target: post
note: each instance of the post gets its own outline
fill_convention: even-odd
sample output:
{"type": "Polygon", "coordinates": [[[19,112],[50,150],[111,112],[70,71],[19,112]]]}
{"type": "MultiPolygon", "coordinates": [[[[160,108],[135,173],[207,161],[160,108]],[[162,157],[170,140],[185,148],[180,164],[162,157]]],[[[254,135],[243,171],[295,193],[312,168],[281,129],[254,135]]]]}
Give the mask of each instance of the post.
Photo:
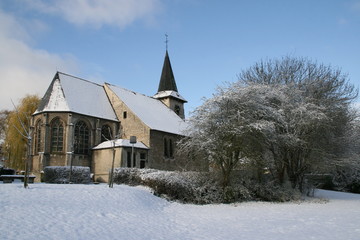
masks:
{"type": "Polygon", "coordinates": [[[130,144],[132,144],[131,160],[131,162],[133,166],[134,168],[136,164],[134,164],[134,143],[135,145],[137,141],[136,136],[130,136],[130,144]]]}
{"type": "Polygon", "coordinates": [[[27,158],[25,166],[24,186],[24,188],[26,188],[28,187],[29,174],[30,170],[31,152],[31,148],[32,138],[33,129],[31,126],[30,128],[27,140],[27,158]]]}
{"type": "Polygon", "coordinates": [[[114,169],[115,153],[115,143],[116,139],[114,139],[113,142],[113,154],[112,165],[110,174],[109,179],[109,187],[112,188],[113,188],[113,181],[114,169]]]}
{"type": "Polygon", "coordinates": [[[70,152],[70,165],[69,180],[69,185],[71,182],[72,175],[73,161],[73,156],[74,152],[72,152],[74,151],[70,152]]]}

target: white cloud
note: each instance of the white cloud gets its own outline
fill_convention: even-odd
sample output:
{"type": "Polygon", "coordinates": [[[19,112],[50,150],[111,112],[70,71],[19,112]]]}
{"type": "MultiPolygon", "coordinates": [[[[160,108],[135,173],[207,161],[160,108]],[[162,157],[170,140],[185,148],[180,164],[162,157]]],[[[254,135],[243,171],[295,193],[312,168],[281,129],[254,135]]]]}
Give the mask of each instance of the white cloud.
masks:
{"type": "Polygon", "coordinates": [[[38,94],[41,98],[57,70],[60,70],[73,72],[77,71],[78,64],[73,56],[61,56],[50,53],[44,50],[31,48],[26,42],[31,40],[30,36],[22,25],[16,18],[9,14],[5,13],[0,9],[0,83],[0,110],[5,109],[13,109],[11,98],[15,103],[27,94],[38,94]]]}
{"type": "Polygon", "coordinates": [[[100,27],[104,25],[114,25],[123,28],[134,22],[136,20],[140,19],[149,22],[153,21],[153,16],[161,9],[160,0],[53,0],[49,1],[41,0],[27,0],[28,5],[41,12],[53,15],[57,15],[69,22],[78,25],[90,25],[96,27],[100,27]]]}

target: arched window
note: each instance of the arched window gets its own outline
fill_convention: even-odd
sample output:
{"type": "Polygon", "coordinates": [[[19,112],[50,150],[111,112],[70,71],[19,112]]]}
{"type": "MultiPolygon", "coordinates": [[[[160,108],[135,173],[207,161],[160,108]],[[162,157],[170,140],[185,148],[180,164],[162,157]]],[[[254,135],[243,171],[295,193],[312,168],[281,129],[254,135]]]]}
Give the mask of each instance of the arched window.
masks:
{"type": "Polygon", "coordinates": [[[87,154],[89,150],[89,129],[85,122],[84,121],[80,121],[75,124],[74,135],[74,153],[79,154],[87,154]]]}
{"type": "Polygon", "coordinates": [[[40,120],[36,123],[35,130],[35,154],[37,154],[42,151],[41,136],[41,131],[42,121],[40,120]]]}
{"type": "Polygon", "coordinates": [[[106,140],[111,140],[112,138],[112,134],[111,129],[109,125],[103,125],[101,129],[101,142],[108,141],[106,140]]]}
{"type": "Polygon", "coordinates": [[[62,121],[58,118],[57,118],[52,122],[51,127],[51,152],[61,152],[63,151],[63,147],[64,131],[63,125],[62,121]]]}

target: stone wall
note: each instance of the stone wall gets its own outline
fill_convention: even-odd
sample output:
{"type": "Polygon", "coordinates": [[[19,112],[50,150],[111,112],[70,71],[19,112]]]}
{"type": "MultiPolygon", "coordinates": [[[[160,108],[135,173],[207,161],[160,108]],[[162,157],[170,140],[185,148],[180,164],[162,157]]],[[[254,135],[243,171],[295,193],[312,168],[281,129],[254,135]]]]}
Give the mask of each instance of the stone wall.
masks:
{"type": "MultiPolygon", "coordinates": [[[[109,178],[109,171],[111,170],[113,158],[113,152],[112,148],[108,148],[110,149],[106,149],[94,150],[93,153],[92,171],[94,174],[94,181],[99,182],[108,182],[109,178]]],[[[122,149],[120,148],[116,148],[115,151],[114,166],[115,168],[121,166],[122,154],[122,149]]]]}
{"type": "Polygon", "coordinates": [[[208,171],[208,165],[206,161],[200,158],[196,159],[190,157],[185,154],[180,154],[177,150],[176,142],[180,140],[182,136],[177,135],[159,131],[151,130],[151,144],[149,154],[149,168],[172,171],[176,170],[197,171],[208,171]],[[173,150],[172,148],[173,155],[165,154],[165,140],[166,138],[167,148],[169,148],[169,141],[172,140],[173,150]]]}
{"type": "Polygon", "coordinates": [[[179,108],[179,112],[178,115],[183,119],[185,119],[184,102],[172,97],[168,97],[160,99],[163,103],[176,113],[176,106],[180,107],[179,108]]]}
{"type": "Polygon", "coordinates": [[[137,136],[137,141],[142,142],[147,146],[150,146],[150,131],[149,127],[144,124],[118,97],[106,84],[104,88],[106,92],[118,118],[121,123],[121,132],[119,138],[126,139],[130,139],[130,136],[137,136]]]}
{"type": "MultiPolygon", "coordinates": [[[[93,150],[93,156],[92,167],[94,175],[94,180],[98,182],[108,182],[109,178],[109,173],[112,166],[113,156],[113,148],[107,148],[105,149],[99,149],[93,150]]],[[[124,167],[128,167],[128,154],[130,154],[130,158],[132,149],[128,147],[116,147],[115,149],[114,168],[124,167]]],[[[146,149],[140,149],[134,148],[134,159],[135,165],[133,162],[130,167],[137,167],[137,168],[141,167],[142,160],[144,164],[143,167],[147,167],[147,158],[148,154],[146,149]]]]}
{"type": "Polygon", "coordinates": [[[74,166],[84,166],[91,167],[91,160],[92,158],[90,149],[97,145],[101,142],[101,127],[106,124],[110,126],[114,136],[119,128],[119,122],[87,116],[84,115],[66,112],[51,112],[47,113],[41,113],[33,116],[33,120],[34,132],[32,150],[33,155],[32,160],[32,173],[38,176],[45,166],[70,166],[71,164],[74,166]],[[88,126],[90,134],[89,139],[89,150],[88,154],[72,154],[73,150],[74,125],[79,121],[84,121],[88,126]],[[51,123],[58,118],[62,122],[64,131],[63,140],[63,150],[59,152],[51,152],[51,123]],[[41,121],[41,133],[40,142],[38,142],[36,127],[39,121],[41,121]],[[37,148],[37,144],[40,144],[40,149],[37,148]]]}

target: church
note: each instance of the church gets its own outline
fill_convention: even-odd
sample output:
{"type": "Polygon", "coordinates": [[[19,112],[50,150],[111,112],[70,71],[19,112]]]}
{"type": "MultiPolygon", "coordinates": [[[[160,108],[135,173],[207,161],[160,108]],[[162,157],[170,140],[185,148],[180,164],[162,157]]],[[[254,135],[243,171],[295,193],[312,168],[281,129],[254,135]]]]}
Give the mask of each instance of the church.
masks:
{"type": "Polygon", "coordinates": [[[167,49],[164,61],[157,93],[151,97],[107,83],[100,85],[96,83],[60,72],[56,73],[32,118],[32,126],[34,130],[32,145],[32,172],[36,175],[38,180],[44,168],[48,166],[84,166],[89,167],[94,176],[94,180],[98,182],[107,182],[113,161],[115,168],[122,167],[151,168],[165,170],[206,170],[206,165],[199,162],[190,161],[187,156],[179,154],[176,150],[176,142],[185,135],[186,127],[184,105],[187,101],[179,94],[170,61],[167,49]]]}

